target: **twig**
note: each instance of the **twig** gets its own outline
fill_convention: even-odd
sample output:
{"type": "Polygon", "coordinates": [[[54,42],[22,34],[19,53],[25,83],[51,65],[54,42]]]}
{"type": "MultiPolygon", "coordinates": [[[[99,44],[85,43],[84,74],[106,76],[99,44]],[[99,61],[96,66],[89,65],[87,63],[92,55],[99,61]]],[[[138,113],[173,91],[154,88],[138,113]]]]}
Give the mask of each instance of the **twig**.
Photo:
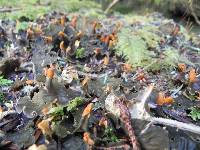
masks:
{"type": "Polygon", "coordinates": [[[105,11],[106,15],[110,9],[120,1],[118,0],[113,0],[108,6],[105,11]]]}
{"type": "Polygon", "coordinates": [[[196,125],[192,124],[185,123],[174,120],[163,118],[161,118],[151,117],[146,120],[150,121],[155,124],[161,124],[177,128],[183,130],[198,134],[200,134],[200,127],[196,125]]]}
{"type": "Polygon", "coordinates": [[[193,0],[189,0],[189,7],[191,11],[191,13],[195,20],[198,25],[200,25],[200,21],[193,8],[193,0]]]}
{"type": "Polygon", "coordinates": [[[1,8],[0,11],[0,13],[10,12],[15,11],[21,10],[21,8],[1,8]]]}

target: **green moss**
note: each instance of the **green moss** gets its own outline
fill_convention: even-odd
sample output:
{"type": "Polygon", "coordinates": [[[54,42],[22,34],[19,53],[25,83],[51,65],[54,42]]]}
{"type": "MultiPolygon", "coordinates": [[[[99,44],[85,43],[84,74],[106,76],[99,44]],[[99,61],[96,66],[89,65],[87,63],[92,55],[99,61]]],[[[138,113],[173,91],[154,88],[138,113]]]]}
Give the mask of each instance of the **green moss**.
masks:
{"type": "Polygon", "coordinates": [[[80,97],[76,97],[76,98],[70,101],[67,105],[67,111],[73,111],[77,108],[76,107],[84,103],[84,100],[80,97]]]}
{"type": "Polygon", "coordinates": [[[119,140],[117,136],[115,134],[113,130],[113,129],[108,127],[108,128],[105,129],[104,134],[104,140],[108,141],[109,142],[118,142],[119,140]]]}
{"type": "Polygon", "coordinates": [[[11,84],[12,83],[14,82],[12,80],[4,79],[3,76],[0,76],[0,86],[6,86],[11,84]]]}
{"type": "Polygon", "coordinates": [[[3,92],[0,92],[0,102],[5,102],[6,100],[3,92]]]}
{"type": "Polygon", "coordinates": [[[84,48],[80,48],[76,50],[76,58],[83,58],[85,53],[85,49],[84,48]]]}
{"type": "Polygon", "coordinates": [[[200,120],[200,108],[195,107],[191,107],[190,109],[191,111],[188,116],[189,116],[195,121],[200,120]]]}
{"type": "Polygon", "coordinates": [[[150,26],[146,26],[144,27],[141,29],[140,29],[137,31],[140,36],[140,37],[144,39],[148,46],[148,47],[152,48],[156,48],[158,45],[160,41],[161,37],[154,33],[157,31],[158,31],[156,27],[154,26],[155,27],[150,26]]]}
{"type": "Polygon", "coordinates": [[[0,13],[0,19],[11,19],[16,20],[23,16],[25,16],[31,20],[34,20],[35,18],[40,16],[44,14],[52,11],[52,10],[64,12],[75,12],[80,10],[81,9],[100,8],[100,4],[99,6],[96,2],[90,0],[86,0],[82,1],[78,0],[63,0],[65,1],[59,0],[51,0],[43,1],[41,0],[41,4],[38,4],[37,1],[39,0],[1,0],[0,2],[0,6],[7,8],[11,7],[12,8],[20,8],[20,10],[4,13],[0,13]]]}
{"type": "Polygon", "coordinates": [[[27,29],[29,25],[28,22],[20,22],[18,23],[17,23],[16,27],[16,31],[22,30],[26,30],[27,29]]]}

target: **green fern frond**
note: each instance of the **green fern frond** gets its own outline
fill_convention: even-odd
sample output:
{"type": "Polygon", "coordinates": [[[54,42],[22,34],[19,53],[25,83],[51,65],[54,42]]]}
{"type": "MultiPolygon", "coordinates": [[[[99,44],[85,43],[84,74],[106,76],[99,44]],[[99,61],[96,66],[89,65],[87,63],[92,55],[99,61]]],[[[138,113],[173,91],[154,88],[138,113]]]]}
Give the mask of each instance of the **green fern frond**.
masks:
{"type": "Polygon", "coordinates": [[[150,58],[148,53],[146,44],[138,35],[134,35],[131,31],[130,29],[122,29],[122,30],[118,35],[118,42],[116,46],[117,52],[118,54],[122,54],[122,53],[126,55],[128,59],[128,62],[134,65],[134,67],[141,66],[143,66],[147,64],[150,58]]]}

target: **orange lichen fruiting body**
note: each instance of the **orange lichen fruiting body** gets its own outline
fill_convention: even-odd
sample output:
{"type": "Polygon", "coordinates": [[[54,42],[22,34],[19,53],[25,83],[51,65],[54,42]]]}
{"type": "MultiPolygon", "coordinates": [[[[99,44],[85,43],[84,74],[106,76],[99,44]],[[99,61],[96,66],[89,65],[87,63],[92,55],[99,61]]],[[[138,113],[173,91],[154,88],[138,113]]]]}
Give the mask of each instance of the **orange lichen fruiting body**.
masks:
{"type": "Polygon", "coordinates": [[[158,96],[156,100],[156,102],[157,104],[163,106],[161,105],[167,104],[171,104],[175,101],[174,100],[171,96],[167,97],[164,96],[166,95],[162,92],[160,92],[159,91],[158,96]]]}
{"type": "Polygon", "coordinates": [[[179,65],[178,63],[178,68],[180,72],[185,72],[186,70],[186,65],[184,63],[180,63],[179,65]]]}
{"type": "Polygon", "coordinates": [[[63,27],[65,24],[65,16],[62,16],[60,22],[60,23],[63,27]]]}
{"type": "Polygon", "coordinates": [[[123,64],[122,68],[124,72],[125,70],[126,74],[127,72],[131,72],[132,70],[132,65],[127,63],[125,63],[126,64],[123,64]]]}
{"type": "Polygon", "coordinates": [[[83,139],[85,142],[86,143],[89,145],[94,145],[94,142],[91,138],[89,133],[87,132],[85,132],[83,136],[83,139]]]}
{"type": "Polygon", "coordinates": [[[51,42],[52,44],[53,39],[52,36],[46,36],[45,38],[44,36],[46,43],[50,44],[51,42]]]}
{"type": "Polygon", "coordinates": [[[106,65],[110,64],[109,63],[109,56],[105,56],[103,60],[103,64],[106,65]]]}
{"type": "Polygon", "coordinates": [[[60,48],[61,50],[65,50],[66,49],[64,43],[64,42],[63,40],[60,44],[60,48]]]}
{"type": "Polygon", "coordinates": [[[54,75],[54,70],[51,68],[49,68],[46,73],[46,76],[51,79],[53,79],[54,75]]]}
{"type": "Polygon", "coordinates": [[[102,117],[99,122],[99,126],[104,126],[106,129],[108,126],[108,122],[106,118],[104,117],[102,117]]]}
{"type": "Polygon", "coordinates": [[[91,112],[93,107],[93,103],[89,103],[84,110],[82,114],[82,117],[88,116],[91,112]]]}
{"type": "Polygon", "coordinates": [[[73,16],[72,20],[71,21],[71,26],[75,28],[76,28],[77,20],[77,16],[73,16]]]}
{"type": "Polygon", "coordinates": [[[40,130],[41,130],[44,135],[51,135],[51,133],[52,133],[50,128],[50,124],[49,120],[43,120],[39,123],[37,124],[39,125],[37,125],[40,130]]]}
{"type": "Polygon", "coordinates": [[[188,77],[189,75],[189,82],[191,83],[195,83],[193,82],[197,81],[197,76],[196,78],[197,75],[195,69],[192,68],[190,71],[188,77]]]}
{"type": "Polygon", "coordinates": [[[97,56],[101,51],[101,49],[100,48],[96,48],[94,51],[94,52],[97,56]]]}
{"type": "Polygon", "coordinates": [[[34,84],[34,81],[32,80],[28,80],[27,79],[26,84],[30,85],[34,84]]]}

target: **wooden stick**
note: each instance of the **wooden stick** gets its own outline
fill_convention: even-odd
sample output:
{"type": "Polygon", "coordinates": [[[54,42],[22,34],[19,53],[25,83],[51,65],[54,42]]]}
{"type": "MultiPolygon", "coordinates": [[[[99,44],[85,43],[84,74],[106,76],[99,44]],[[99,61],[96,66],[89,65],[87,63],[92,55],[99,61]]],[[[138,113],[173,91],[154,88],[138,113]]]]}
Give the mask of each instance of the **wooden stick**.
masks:
{"type": "Polygon", "coordinates": [[[9,12],[21,10],[21,8],[1,8],[0,11],[0,13],[9,12]]]}
{"type": "Polygon", "coordinates": [[[107,14],[110,9],[120,1],[118,0],[113,0],[112,3],[111,2],[107,8],[106,7],[105,13],[107,14]]]}

